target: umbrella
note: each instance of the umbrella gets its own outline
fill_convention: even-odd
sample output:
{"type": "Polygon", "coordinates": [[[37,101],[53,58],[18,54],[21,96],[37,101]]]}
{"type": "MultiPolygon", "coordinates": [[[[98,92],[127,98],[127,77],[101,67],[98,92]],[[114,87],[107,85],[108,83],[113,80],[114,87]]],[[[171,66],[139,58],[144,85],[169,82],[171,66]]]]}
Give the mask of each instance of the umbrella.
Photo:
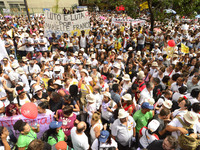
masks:
{"type": "Polygon", "coordinates": [[[196,16],[194,17],[196,18],[200,18],[200,14],[196,16]]]}
{"type": "Polygon", "coordinates": [[[171,13],[176,14],[176,13],[177,12],[172,9],[165,9],[166,14],[167,13],[171,13]]]}

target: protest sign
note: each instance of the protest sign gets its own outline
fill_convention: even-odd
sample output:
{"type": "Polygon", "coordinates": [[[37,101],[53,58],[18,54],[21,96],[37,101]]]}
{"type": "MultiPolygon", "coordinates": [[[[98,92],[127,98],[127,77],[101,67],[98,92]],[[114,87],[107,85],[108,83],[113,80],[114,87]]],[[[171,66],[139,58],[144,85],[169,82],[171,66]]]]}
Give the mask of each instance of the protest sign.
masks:
{"type": "Polygon", "coordinates": [[[0,57],[0,61],[5,57],[9,58],[8,55],[8,54],[5,48],[4,42],[0,39],[0,55],[1,53],[0,57]]]}
{"type": "Polygon", "coordinates": [[[141,20],[129,19],[117,18],[113,18],[112,21],[113,24],[124,24],[125,23],[130,24],[131,22],[132,25],[136,25],[140,23],[141,25],[145,24],[145,20],[141,20]]]}
{"type": "Polygon", "coordinates": [[[34,126],[36,123],[40,125],[40,131],[41,132],[37,133],[37,137],[40,138],[41,138],[41,137],[45,131],[49,129],[49,125],[53,120],[54,113],[53,112],[50,114],[38,114],[37,118],[35,119],[28,119],[21,115],[14,116],[10,117],[1,117],[0,120],[0,126],[9,127],[14,131],[13,129],[13,125],[14,125],[16,121],[21,119],[26,122],[31,126],[34,126]]]}
{"type": "Polygon", "coordinates": [[[181,44],[181,52],[185,53],[189,53],[189,47],[187,46],[182,43],[181,44]]]}
{"type": "Polygon", "coordinates": [[[53,13],[49,11],[45,11],[45,20],[44,29],[44,33],[46,37],[51,37],[51,34],[55,32],[56,36],[60,35],[60,36],[64,33],[68,33],[68,35],[72,35],[76,32],[78,37],[80,35],[82,30],[85,30],[86,34],[89,34],[90,28],[90,21],[89,16],[87,11],[79,12],[81,13],[69,14],[59,14],[53,13]]]}

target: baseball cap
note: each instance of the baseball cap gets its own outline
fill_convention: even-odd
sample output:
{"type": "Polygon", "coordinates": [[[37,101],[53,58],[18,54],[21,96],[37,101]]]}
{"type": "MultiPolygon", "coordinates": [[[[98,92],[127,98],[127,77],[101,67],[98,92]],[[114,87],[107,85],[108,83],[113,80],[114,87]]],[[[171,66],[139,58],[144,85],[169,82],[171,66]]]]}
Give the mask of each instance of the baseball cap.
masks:
{"type": "Polygon", "coordinates": [[[103,130],[102,132],[101,130],[101,133],[99,137],[99,141],[103,143],[105,143],[107,140],[110,134],[107,130],[103,130]]]}
{"type": "Polygon", "coordinates": [[[55,129],[61,127],[62,126],[62,122],[54,121],[52,121],[49,126],[51,129],[55,129]]]}
{"type": "Polygon", "coordinates": [[[58,142],[55,146],[56,150],[66,150],[67,148],[67,143],[65,141],[62,141],[58,142]]]}
{"type": "Polygon", "coordinates": [[[153,110],[155,108],[147,102],[144,102],[141,107],[144,109],[148,109],[153,110]]]}

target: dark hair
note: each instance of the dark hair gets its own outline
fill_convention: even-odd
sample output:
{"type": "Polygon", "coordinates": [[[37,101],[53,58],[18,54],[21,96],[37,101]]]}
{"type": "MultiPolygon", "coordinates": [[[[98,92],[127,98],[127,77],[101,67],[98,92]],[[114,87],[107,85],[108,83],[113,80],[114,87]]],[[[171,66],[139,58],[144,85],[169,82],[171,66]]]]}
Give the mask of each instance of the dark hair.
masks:
{"type": "Polygon", "coordinates": [[[48,87],[52,85],[53,85],[53,79],[49,79],[48,82],[48,87]]]}
{"type": "Polygon", "coordinates": [[[77,96],[78,92],[78,86],[76,85],[71,85],[69,88],[69,92],[71,96],[77,96]]]}
{"type": "Polygon", "coordinates": [[[132,84],[131,89],[133,90],[137,90],[138,86],[139,88],[138,84],[132,84]]]}
{"type": "Polygon", "coordinates": [[[185,86],[180,86],[182,87],[178,88],[180,94],[184,94],[187,90],[187,87],[185,86]]]}
{"type": "Polygon", "coordinates": [[[182,98],[181,96],[178,100],[178,103],[183,102],[181,101],[185,100],[185,106],[189,111],[191,107],[191,103],[184,95],[182,98]]]}
{"type": "Polygon", "coordinates": [[[3,128],[3,126],[0,126],[0,137],[3,133],[4,126],[3,128]]]}
{"type": "Polygon", "coordinates": [[[191,107],[192,109],[195,113],[199,113],[200,111],[200,103],[198,102],[194,103],[193,103],[191,107]]]}
{"type": "Polygon", "coordinates": [[[43,109],[47,109],[49,105],[49,102],[45,101],[40,103],[37,105],[43,109]]]}
{"type": "Polygon", "coordinates": [[[160,84],[160,79],[158,78],[154,78],[153,80],[155,83],[160,84]]]}
{"type": "Polygon", "coordinates": [[[62,109],[62,110],[64,114],[69,116],[70,115],[72,114],[73,110],[73,108],[71,106],[67,105],[62,109]]]}
{"type": "Polygon", "coordinates": [[[17,115],[21,113],[20,112],[17,106],[15,105],[17,104],[11,103],[6,107],[6,116],[12,116],[13,114],[12,115],[12,110],[16,110],[16,113],[17,115]]]}
{"type": "Polygon", "coordinates": [[[44,148],[44,142],[43,141],[39,139],[34,139],[36,140],[31,141],[29,145],[28,146],[27,150],[43,150],[44,148]]]}
{"type": "Polygon", "coordinates": [[[152,88],[153,88],[153,84],[154,85],[152,82],[148,82],[146,85],[146,87],[147,89],[152,88]]]}
{"type": "Polygon", "coordinates": [[[14,130],[18,130],[19,132],[24,131],[24,127],[27,123],[22,120],[18,120],[17,123],[16,121],[13,127],[14,127],[14,130]]]}
{"type": "Polygon", "coordinates": [[[61,97],[57,92],[53,92],[51,93],[52,99],[55,103],[56,102],[60,101],[61,97]]]}
{"type": "Polygon", "coordinates": [[[196,88],[191,91],[191,96],[194,98],[198,98],[198,97],[200,90],[200,89],[196,88]]]}
{"type": "Polygon", "coordinates": [[[118,92],[119,90],[119,84],[113,84],[112,89],[114,92],[118,92]]]}
{"type": "Polygon", "coordinates": [[[164,117],[162,116],[168,116],[170,114],[170,110],[168,109],[167,109],[162,108],[160,112],[160,116],[164,117]]]}
{"type": "Polygon", "coordinates": [[[178,147],[178,143],[177,139],[173,136],[168,136],[166,137],[168,142],[170,143],[171,147],[171,149],[176,149],[178,147]]]}
{"type": "Polygon", "coordinates": [[[84,126],[80,128],[77,128],[77,132],[80,133],[82,133],[85,128],[85,126],[84,126]]]}
{"type": "Polygon", "coordinates": [[[172,80],[175,81],[181,76],[181,75],[177,73],[177,74],[172,75],[172,80]]]}
{"type": "Polygon", "coordinates": [[[47,140],[49,136],[52,136],[55,140],[56,138],[56,142],[58,140],[57,137],[58,132],[57,134],[57,128],[53,129],[49,128],[47,131],[47,140]]]}
{"type": "Polygon", "coordinates": [[[171,79],[170,78],[169,76],[164,76],[162,80],[163,83],[169,83],[167,82],[171,79]]]}

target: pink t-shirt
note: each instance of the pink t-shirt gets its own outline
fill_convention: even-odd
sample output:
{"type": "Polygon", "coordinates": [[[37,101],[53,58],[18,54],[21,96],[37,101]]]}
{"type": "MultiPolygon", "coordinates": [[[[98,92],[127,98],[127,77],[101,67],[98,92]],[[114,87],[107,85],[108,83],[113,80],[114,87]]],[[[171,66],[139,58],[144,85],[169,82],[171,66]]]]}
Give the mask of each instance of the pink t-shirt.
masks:
{"type": "Polygon", "coordinates": [[[57,111],[58,113],[59,119],[58,117],[58,122],[62,122],[62,126],[61,126],[63,130],[63,131],[67,137],[68,135],[69,137],[71,129],[74,127],[74,121],[76,120],[76,116],[73,112],[73,116],[67,118],[63,116],[62,109],[61,109],[57,111]]]}

